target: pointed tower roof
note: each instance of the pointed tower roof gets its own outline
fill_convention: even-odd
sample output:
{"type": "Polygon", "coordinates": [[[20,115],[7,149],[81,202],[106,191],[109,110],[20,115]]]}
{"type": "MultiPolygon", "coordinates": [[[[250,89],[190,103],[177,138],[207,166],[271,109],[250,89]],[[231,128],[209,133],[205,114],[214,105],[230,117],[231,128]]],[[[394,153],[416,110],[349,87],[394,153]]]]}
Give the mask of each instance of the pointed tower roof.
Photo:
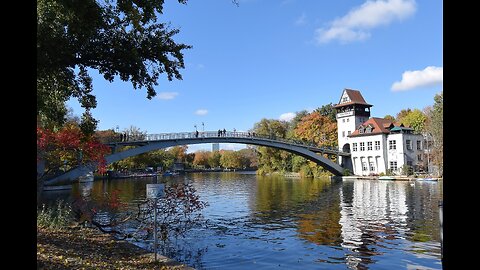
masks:
{"type": "Polygon", "coordinates": [[[367,103],[360,92],[361,91],[350,89],[344,89],[344,90],[337,105],[333,106],[336,108],[341,107],[348,105],[358,104],[370,107],[374,105],[372,105],[367,103]]]}

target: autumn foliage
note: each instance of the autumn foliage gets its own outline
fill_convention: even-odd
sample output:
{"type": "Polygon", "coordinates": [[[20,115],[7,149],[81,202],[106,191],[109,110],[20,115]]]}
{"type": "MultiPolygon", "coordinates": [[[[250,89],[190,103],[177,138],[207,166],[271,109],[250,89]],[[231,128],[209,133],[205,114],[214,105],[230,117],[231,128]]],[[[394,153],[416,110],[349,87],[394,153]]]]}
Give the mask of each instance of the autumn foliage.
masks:
{"type": "Polygon", "coordinates": [[[61,168],[68,169],[81,165],[91,163],[95,163],[99,172],[104,172],[106,168],[105,156],[111,151],[109,147],[101,143],[95,138],[91,136],[87,136],[83,134],[78,126],[71,124],[67,124],[59,130],[55,132],[45,128],[37,127],[37,161],[44,160],[46,164],[46,173],[55,171],[61,168]]]}

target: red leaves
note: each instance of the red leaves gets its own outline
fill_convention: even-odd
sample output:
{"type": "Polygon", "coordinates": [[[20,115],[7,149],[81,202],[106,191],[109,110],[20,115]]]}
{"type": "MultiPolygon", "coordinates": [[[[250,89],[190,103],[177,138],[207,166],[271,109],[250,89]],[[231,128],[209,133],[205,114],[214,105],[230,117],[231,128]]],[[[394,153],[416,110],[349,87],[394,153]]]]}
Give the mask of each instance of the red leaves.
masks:
{"type": "Polygon", "coordinates": [[[57,132],[53,132],[47,129],[37,127],[37,159],[42,158],[46,160],[47,164],[50,168],[59,168],[62,166],[67,166],[72,167],[92,162],[97,163],[98,169],[101,173],[105,171],[106,167],[105,155],[107,155],[110,151],[109,147],[100,143],[96,138],[84,135],[78,126],[72,125],[66,125],[57,132]]]}

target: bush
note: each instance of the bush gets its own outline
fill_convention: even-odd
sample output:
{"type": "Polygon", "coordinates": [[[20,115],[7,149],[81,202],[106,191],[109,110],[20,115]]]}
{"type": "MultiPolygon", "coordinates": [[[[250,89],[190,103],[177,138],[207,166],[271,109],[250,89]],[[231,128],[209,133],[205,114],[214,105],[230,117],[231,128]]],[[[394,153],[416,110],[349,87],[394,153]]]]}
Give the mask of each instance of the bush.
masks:
{"type": "Polygon", "coordinates": [[[44,204],[43,204],[41,209],[37,209],[37,226],[44,228],[54,228],[58,229],[61,228],[66,227],[72,223],[73,218],[71,206],[63,202],[63,200],[58,200],[55,205],[48,207],[44,204]]]}

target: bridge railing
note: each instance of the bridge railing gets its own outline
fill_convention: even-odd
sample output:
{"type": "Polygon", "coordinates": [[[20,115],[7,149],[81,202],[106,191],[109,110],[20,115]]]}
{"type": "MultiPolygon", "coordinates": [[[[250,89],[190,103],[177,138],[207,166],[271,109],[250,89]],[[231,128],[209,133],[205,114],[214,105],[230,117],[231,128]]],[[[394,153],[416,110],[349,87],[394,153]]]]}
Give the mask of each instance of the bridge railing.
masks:
{"type": "Polygon", "coordinates": [[[274,142],[281,142],[293,145],[305,147],[305,146],[317,149],[321,151],[328,150],[332,152],[342,152],[339,148],[333,147],[318,147],[314,142],[308,142],[301,140],[287,139],[275,136],[276,135],[263,135],[252,132],[226,131],[225,134],[222,130],[221,132],[217,131],[199,131],[198,134],[195,132],[167,133],[153,134],[143,134],[139,136],[125,136],[115,137],[117,142],[131,142],[154,141],[164,140],[187,139],[202,138],[223,137],[254,138],[260,138],[264,140],[268,140],[274,142]]]}

